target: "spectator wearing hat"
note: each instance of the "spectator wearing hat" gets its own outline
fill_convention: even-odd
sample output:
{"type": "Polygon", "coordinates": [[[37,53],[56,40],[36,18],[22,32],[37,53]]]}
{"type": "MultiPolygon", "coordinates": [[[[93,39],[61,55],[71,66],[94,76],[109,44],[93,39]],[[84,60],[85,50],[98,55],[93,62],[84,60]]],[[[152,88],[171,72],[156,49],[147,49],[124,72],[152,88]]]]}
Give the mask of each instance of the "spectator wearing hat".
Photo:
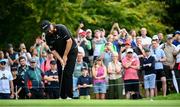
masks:
{"type": "Polygon", "coordinates": [[[6,62],[5,66],[5,70],[6,69],[10,71],[10,66],[13,65],[13,62],[9,56],[9,54],[6,54],[6,57],[8,58],[5,58],[4,52],[0,50],[0,60],[4,60],[6,62]]]}
{"type": "Polygon", "coordinates": [[[79,91],[80,99],[90,99],[90,87],[92,87],[92,79],[89,75],[88,68],[87,67],[83,67],[81,68],[82,74],[78,79],[78,82],[77,83],[79,91]]]}
{"type": "Polygon", "coordinates": [[[105,99],[106,90],[107,86],[106,85],[106,81],[107,71],[105,65],[103,63],[102,59],[99,57],[97,57],[96,61],[95,61],[93,66],[92,69],[93,80],[94,88],[95,98],[98,99],[105,99]]]}
{"type": "Polygon", "coordinates": [[[162,82],[162,86],[163,96],[166,96],[167,85],[166,82],[166,78],[163,66],[163,62],[166,61],[166,56],[164,52],[160,47],[159,49],[159,44],[156,40],[152,40],[152,47],[150,49],[151,54],[155,57],[155,69],[156,75],[157,85],[155,93],[155,95],[157,95],[157,91],[159,91],[161,87],[159,83],[160,81],[162,82]]]}
{"type": "Polygon", "coordinates": [[[6,61],[1,59],[0,60],[0,99],[5,99],[14,98],[14,88],[13,81],[13,77],[10,70],[5,69],[6,61]]]}
{"type": "Polygon", "coordinates": [[[173,40],[174,38],[173,43],[176,47],[177,46],[180,44],[180,31],[176,31],[175,33],[174,31],[173,40]]]}
{"type": "Polygon", "coordinates": [[[172,79],[172,75],[171,71],[174,69],[175,63],[175,56],[177,55],[176,46],[172,44],[173,39],[172,34],[168,34],[167,37],[167,38],[166,42],[162,44],[159,46],[164,52],[166,57],[166,61],[163,62],[163,67],[166,75],[167,81],[166,80],[167,84],[167,94],[169,94],[171,89],[172,89],[171,86],[172,83],[173,85],[172,79]]]}
{"type": "Polygon", "coordinates": [[[35,58],[32,58],[30,61],[30,65],[29,69],[25,72],[24,81],[25,79],[25,91],[27,95],[30,99],[42,99],[44,98],[44,94],[43,89],[44,88],[43,81],[43,77],[44,75],[41,69],[37,67],[37,62],[35,58]]]}
{"type": "Polygon", "coordinates": [[[44,88],[47,88],[47,93],[49,98],[51,99],[55,99],[59,98],[59,85],[62,85],[60,84],[59,83],[58,75],[57,66],[57,62],[55,60],[51,60],[50,63],[50,70],[46,71],[44,76],[44,80],[47,81],[47,86],[44,88]]]}
{"type": "Polygon", "coordinates": [[[134,52],[132,48],[128,48],[126,51],[126,55],[122,60],[122,64],[124,68],[124,77],[123,77],[125,85],[126,98],[129,99],[131,95],[135,93],[139,93],[139,81],[138,72],[140,65],[139,59],[137,57],[133,57],[133,52],[134,52]]]}
{"type": "Polygon", "coordinates": [[[122,69],[122,65],[118,60],[118,54],[117,52],[113,52],[112,56],[112,60],[110,63],[109,61],[107,73],[109,78],[108,77],[109,81],[109,85],[108,98],[113,99],[118,99],[123,98],[123,76],[122,69]]]}
{"type": "Polygon", "coordinates": [[[144,72],[144,82],[145,94],[146,92],[145,96],[148,98],[151,98],[151,100],[154,96],[155,82],[156,78],[155,69],[155,59],[150,53],[150,49],[146,48],[144,49],[145,53],[145,57],[143,59],[142,65],[142,69],[144,72]]]}
{"type": "Polygon", "coordinates": [[[78,82],[78,78],[82,75],[81,68],[84,67],[88,68],[88,64],[87,63],[83,61],[83,54],[80,52],[79,51],[77,57],[74,70],[73,75],[73,97],[74,99],[78,99],[79,98],[79,94],[77,82],[78,82]]]}
{"type": "Polygon", "coordinates": [[[70,32],[65,25],[59,24],[53,24],[46,20],[44,20],[41,24],[41,28],[45,35],[46,42],[52,52],[54,56],[54,57],[58,59],[57,62],[59,78],[59,80],[62,76],[62,82],[60,92],[61,90],[60,97],[64,99],[73,97],[72,90],[73,81],[72,76],[73,73],[76,60],[78,51],[77,45],[75,41],[72,37],[70,32]]]}

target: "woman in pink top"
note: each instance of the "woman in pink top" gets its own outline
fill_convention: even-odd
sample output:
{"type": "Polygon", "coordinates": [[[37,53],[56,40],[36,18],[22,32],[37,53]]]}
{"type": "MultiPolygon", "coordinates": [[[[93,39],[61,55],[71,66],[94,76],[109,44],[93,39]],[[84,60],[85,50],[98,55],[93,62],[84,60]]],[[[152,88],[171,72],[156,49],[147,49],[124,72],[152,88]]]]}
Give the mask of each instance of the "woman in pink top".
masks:
{"type": "Polygon", "coordinates": [[[126,98],[129,99],[131,94],[133,94],[135,92],[139,92],[139,80],[138,73],[137,73],[140,67],[140,63],[138,58],[134,57],[133,56],[133,50],[132,48],[128,48],[126,52],[126,58],[125,56],[122,60],[122,64],[124,68],[125,72],[124,75],[124,79],[123,77],[125,85],[126,98]]]}
{"type": "Polygon", "coordinates": [[[40,66],[42,71],[45,72],[49,70],[50,70],[50,61],[54,60],[53,54],[51,52],[47,52],[47,57],[45,61],[40,65],[42,66],[40,66]]]}
{"type": "Polygon", "coordinates": [[[93,78],[94,88],[94,92],[97,100],[98,99],[105,99],[106,89],[106,82],[105,78],[107,74],[106,68],[103,63],[101,58],[97,58],[97,59],[94,64],[92,68],[93,78]]]}

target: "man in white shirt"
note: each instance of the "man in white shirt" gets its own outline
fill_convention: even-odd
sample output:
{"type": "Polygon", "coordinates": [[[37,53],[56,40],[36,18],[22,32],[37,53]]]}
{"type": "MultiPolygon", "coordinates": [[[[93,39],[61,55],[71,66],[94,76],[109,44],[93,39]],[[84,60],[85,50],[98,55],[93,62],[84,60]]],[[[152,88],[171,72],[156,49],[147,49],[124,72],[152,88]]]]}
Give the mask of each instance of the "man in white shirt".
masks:
{"type": "Polygon", "coordinates": [[[13,78],[11,72],[12,71],[10,71],[6,69],[5,70],[6,61],[4,60],[0,60],[0,99],[5,99],[14,98],[14,91],[13,80],[12,82],[13,78]]]}
{"type": "Polygon", "coordinates": [[[142,42],[143,47],[149,48],[149,47],[151,43],[152,39],[146,35],[147,33],[147,29],[145,28],[141,28],[141,32],[142,42]]]}

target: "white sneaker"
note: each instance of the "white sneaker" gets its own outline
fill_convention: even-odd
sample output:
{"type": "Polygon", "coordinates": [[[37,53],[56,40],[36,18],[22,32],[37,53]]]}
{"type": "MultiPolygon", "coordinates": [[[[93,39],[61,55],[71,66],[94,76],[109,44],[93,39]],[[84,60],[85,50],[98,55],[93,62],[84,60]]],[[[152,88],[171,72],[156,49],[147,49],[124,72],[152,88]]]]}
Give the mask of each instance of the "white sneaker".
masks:
{"type": "Polygon", "coordinates": [[[65,99],[70,100],[73,98],[68,97],[65,99]]]}

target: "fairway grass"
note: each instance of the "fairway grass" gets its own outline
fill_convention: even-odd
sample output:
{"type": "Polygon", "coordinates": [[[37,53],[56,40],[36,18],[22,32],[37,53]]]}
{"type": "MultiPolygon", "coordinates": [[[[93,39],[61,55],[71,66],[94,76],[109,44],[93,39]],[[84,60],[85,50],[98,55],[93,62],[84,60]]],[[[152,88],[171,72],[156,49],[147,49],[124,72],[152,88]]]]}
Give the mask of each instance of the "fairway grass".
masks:
{"type": "Polygon", "coordinates": [[[95,99],[87,100],[80,100],[76,99],[72,100],[64,100],[60,99],[52,100],[47,99],[41,100],[28,100],[30,99],[22,100],[0,100],[0,107],[40,107],[38,106],[43,107],[180,107],[180,94],[171,94],[165,97],[161,96],[155,97],[153,101],[148,100],[150,99],[132,100],[126,100],[122,99],[116,100],[93,100],[95,99]]]}
{"type": "Polygon", "coordinates": [[[180,107],[180,100],[152,100],[154,101],[146,100],[0,100],[0,107],[39,107],[37,106],[46,107],[100,107],[98,106],[107,107],[115,107],[113,106],[118,107],[180,107]]]}

